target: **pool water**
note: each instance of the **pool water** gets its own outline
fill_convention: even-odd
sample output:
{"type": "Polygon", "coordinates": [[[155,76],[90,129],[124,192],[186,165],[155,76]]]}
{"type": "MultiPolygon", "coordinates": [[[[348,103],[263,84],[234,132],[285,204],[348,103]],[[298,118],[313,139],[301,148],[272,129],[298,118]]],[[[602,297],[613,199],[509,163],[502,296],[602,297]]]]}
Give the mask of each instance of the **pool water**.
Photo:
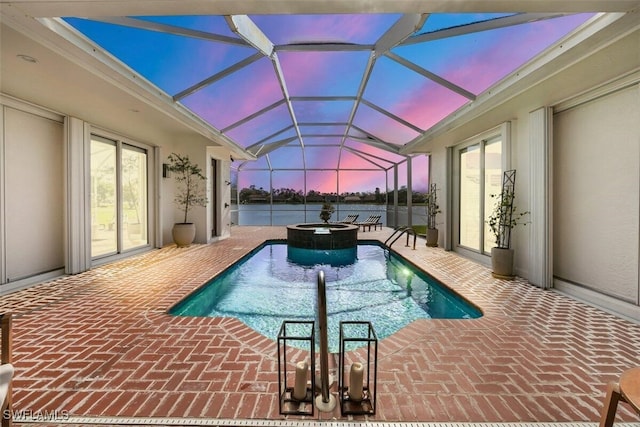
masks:
{"type": "Polygon", "coordinates": [[[275,340],[283,320],[315,320],[317,313],[317,271],[324,270],[327,296],[328,330],[330,352],[338,352],[339,321],[371,321],[379,339],[389,336],[415,320],[429,318],[465,319],[481,317],[481,312],[458,295],[426,274],[414,268],[399,256],[377,244],[359,244],[354,253],[347,250],[315,253],[308,249],[287,248],[286,243],[268,242],[170,309],[170,314],[184,316],[235,317],[263,335],[275,340]],[[320,263],[309,262],[319,258],[320,263]]]}

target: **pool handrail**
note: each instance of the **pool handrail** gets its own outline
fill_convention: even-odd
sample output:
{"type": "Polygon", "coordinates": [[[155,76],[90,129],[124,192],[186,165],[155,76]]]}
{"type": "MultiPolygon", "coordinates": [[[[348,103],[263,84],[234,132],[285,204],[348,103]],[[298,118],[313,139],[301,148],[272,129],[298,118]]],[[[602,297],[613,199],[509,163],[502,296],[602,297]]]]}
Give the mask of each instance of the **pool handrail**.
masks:
{"type": "Polygon", "coordinates": [[[316,398],[316,405],[321,412],[332,412],[336,404],[336,398],[330,394],[329,387],[328,347],[327,307],[326,306],[326,287],[324,271],[320,270],[317,277],[318,299],[318,315],[320,346],[320,371],[321,395],[316,398]]]}
{"type": "Polygon", "coordinates": [[[409,247],[409,236],[412,235],[414,236],[413,249],[415,249],[416,241],[416,234],[414,230],[411,226],[402,226],[396,228],[389,238],[387,238],[384,243],[389,249],[403,234],[407,233],[407,242],[405,246],[409,247]],[[391,243],[387,243],[392,239],[391,243]]]}

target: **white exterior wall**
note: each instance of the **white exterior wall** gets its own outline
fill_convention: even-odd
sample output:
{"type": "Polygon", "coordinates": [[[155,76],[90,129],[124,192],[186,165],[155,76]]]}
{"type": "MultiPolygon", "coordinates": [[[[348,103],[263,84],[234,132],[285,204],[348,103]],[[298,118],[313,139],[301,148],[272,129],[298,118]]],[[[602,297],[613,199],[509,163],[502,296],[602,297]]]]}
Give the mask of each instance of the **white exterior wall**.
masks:
{"type": "MultiPolygon", "coordinates": [[[[207,210],[207,218],[211,221],[213,217],[211,209],[217,209],[216,217],[218,222],[216,227],[218,231],[218,239],[230,237],[231,231],[231,186],[226,184],[231,182],[230,169],[231,163],[229,150],[218,147],[208,147],[207,150],[208,157],[218,162],[218,175],[215,180],[217,184],[218,202],[217,206],[210,203],[207,210]]],[[[214,227],[209,222],[208,229],[210,230],[214,227]]],[[[210,235],[209,240],[213,240],[210,235]]],[[[215,181],[210,179],[209,182],[215,181]]]]}
{"type": "MultiPolygon", "coordinates": [[[[168,178],[161,179],[163,189],[162,193],[164,197],[163,204],[163,213],[167,214],[163,218],[163,226],[162,230],[163,242],[163,246],[173,244],[172,231],[173,224],[184,222],[184,212],[181,207],[175,204],[175,193],[177,186],[173,175],[168,178]]],[[[181,144],[174,144],[170,150],[161,149],[161,163],[168,163],[167,157],[174,152],[181,155],[187,155],[193,163],[196,163],[202,170],[205,175],[207,171],[207,166],[205,148],[200,146],[186,143],[188,141],[181,141],[181,144]]],[[[207,243],[207,224],[206,207],[194,206],[189,209],[187,221],[195,224],[196,228],[196,232],[195,243],[207,243]]]]}
{"type": "MultiPolygon", "coordinates": [[[[18,99],[4,96],[0,98],[0,136],[0,147],[4,152],[0,164],[0,200],[3,214],[0,219],[0,295],[62,274],[66,270],[74,275],[91,267],[90,251],[78,250],[90,246],[90,235],[78,232],[90,218],[79,218],[77,214],[81,212],[76,202],[84,204],[89,196],[83,193],[85,176],[78,176],[77,171],[89,172],[83,165],[89,165],[89,150],[77,151],[70,155],[71,147],[65,148],[66,138],[73,134],[76,147],[88,146],[91,130],[117,136],[117,129],[104,130],[78,118],[68,116],[18,99]],[[32,232],[27,237],[20,238],[20,231],[32,232]]],[[[162,165],[171,151],[187,154],[202,167],[205,174],[210,174],[210,158],[220,159],[217,181],[220,198],[220,206],[195,207],[189,214],[189,220],[195,222],[197,229],[196,242],[203,243],[210,241],[212,209],[218,209],[218,228],[220,237],[228,237],[230,233],[229,209],[224,209],[224,203],[230,203],[230,188],[223,183],[230,178],[230,151],[222,147],[207,147],[208,140],[202,137],[193,137],[175,142],[169,140],[160,142],[148,155],[157,157],[149,174],[150,187],[157,203],[149,205],[150,215],[154,216],[150,222],[150,247],[172,244],[171,230],[175,222],[181,222],[182,215],[174,203],[174,181],[170,178],[162,178],[162,165]],[[155,240],[155,223],[159,234],[155,240]]]]}
{"type": "MultiPolygon", "coordinates": [[[[577,140],[567,154],[579,163],[580,156],[585,156],[583,160],[607,166],[608,171],[592,183],[604,191],[600,202],[607,205],[608,212],[590,215],[579,198],[572,201],[572,209],[581,211],[583,216],[593,223],[590,227],[582,230],[582,238],[575,239],[565,235],[562,224],[556,224],[552,215],[550,227],[553,233],[550,240],[551,251],[561,250],[580,260],[571,266],[575,273],[568,281],[558,280],[558,275],[565,275],[564,266],[551,267],[555,278],[554,287],[609,310],[640,319],[638,276],[640,269],[638,248],[640,244],[638,219],[640,200],[639,178],[640,162],[640,115],[638,104],[640,90],[636,87],[626,98],[618,97],[614,102],[615,107],[606,105],[604,100],[594,108],[610,112],[610,119],[603,120],[603,111],[570,124],[571,129],[562,129],[562,134],[574,132],[586,141],[590,137],[595,137],[596,132],[619,139],[610,129],[622,126],[626,141],[622,147],[606,139],[594,144],[589,152],[580,150],[581,142],[577,140]],[[608,232],[610,225],[606,218],[612,211],[624,210],[626,216],[610,229],[617,237],[608,232]],[[635,118],[622,124],[620,115],[615,110],[635,118]],[[599,262],[593,251],[608,253],[599,262]],[[623,204],[613,208],[615,200],[624,200],[623,204]],[[620,244],[614,251],[611,245],[620,244]],[[597,225],[599,231],[590,230],[597,225]]],[[[455,126],[432,139],[429,147],[433,160],[431,173],[433,181],[447,182],[446,149],[506,122],[512,123],[511,167],[517,170],[516,194],[518,210],[531,210],[530,200],[532,185],[530,176],[536,160],[531,157],[531,136],[541,132],[539,120],[532,124],[532,113],[544,107],[551,109],[577,98],[588,98],[591,92],[600,97],[608,93],[603,89],[621,79],[640,81],[640,32],[635,30],[604,48],[562,70],[549,70],[552,78],[517,95],[486,113],[455,126]]],[[[517,227],[513,236],[513,246],[515,250],[515,271],[520,277],[529,278],[532,258],[542,258],[544,254],[530,252],[530,246],[532,227],[517,227]]],[[[562,160],[552,159],[552,175],[564,170],[562,160]]],[[[443,214],[450,222],[452,213],[448,206],[443,206],[443,214]]],[[[557,191],[551,176],[550,195],[557,191]]],[[[551,138],[551,148],[559,143],[551,138]]],[[[549,124],[553,132],[554,123],[552,119],[549,124]]],[[[541,176],[533,171],[534,178],[541,176]]]]}

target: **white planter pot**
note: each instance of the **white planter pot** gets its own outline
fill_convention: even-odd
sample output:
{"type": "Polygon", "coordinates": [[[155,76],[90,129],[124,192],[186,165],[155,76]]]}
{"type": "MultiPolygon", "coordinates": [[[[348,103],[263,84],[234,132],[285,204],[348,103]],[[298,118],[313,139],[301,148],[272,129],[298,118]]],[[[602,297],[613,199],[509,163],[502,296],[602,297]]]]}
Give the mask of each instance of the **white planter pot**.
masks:
{"type": "Polygon", "coordinates": [[[510,280],[514,278],[513,269],[514,253],[514,249],[499,248],[495,247],[491,249],[492,273],[493,277],[497,278],[510,280]]]}
{"type": "Polygon", "coordinates": [[[426,246],[431,247],[437,247],[438,245],[438,229],[434,228],[433,229],[427,228],[426,231],[426,246]]]}
{"type": "Polygon", "coordinates": [[[172,235],[174,241],[178,247],[183,247],[188,246],[194,241],[196,232],[195,224],[191,223],[175,223],[172,231],[172,235]]]}

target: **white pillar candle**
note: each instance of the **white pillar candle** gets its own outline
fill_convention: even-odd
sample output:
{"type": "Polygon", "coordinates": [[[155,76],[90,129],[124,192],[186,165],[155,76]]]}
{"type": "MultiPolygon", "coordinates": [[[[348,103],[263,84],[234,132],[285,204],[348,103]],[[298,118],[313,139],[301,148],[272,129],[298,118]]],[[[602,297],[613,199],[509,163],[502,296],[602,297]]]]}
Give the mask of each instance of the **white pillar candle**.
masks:
{"type": "Polygon", "coordinates": [[[295,383],[293,392],[292,397],[297,400],[305,400],[307,393],[307,385],[308,365],[306,361],[296,363],[295,383]]]}
{"type": "Polygon", "coordinates": [[[351,400],[356,401],[361,401],[363,397],[363,375],[364,371],[362,363],[356,362],[351,365],[349,384],[349,396],[351,400]]]}

